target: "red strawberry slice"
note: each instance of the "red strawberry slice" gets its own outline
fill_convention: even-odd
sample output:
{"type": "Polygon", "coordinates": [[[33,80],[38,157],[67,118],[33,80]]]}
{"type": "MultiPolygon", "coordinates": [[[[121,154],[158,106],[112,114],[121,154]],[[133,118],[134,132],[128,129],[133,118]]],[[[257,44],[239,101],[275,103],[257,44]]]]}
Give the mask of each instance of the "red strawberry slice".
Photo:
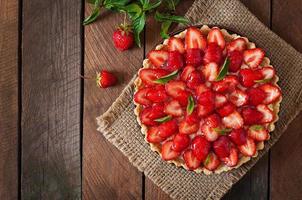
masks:
{"type": "Polygon", "coordinates": [[[184,158],[185,163],[189,170],[194,170],[198,168],[201,164],[201,161],[197,159],[195,155],[194,155],[192,150],[188,149],[190,150],[186,150],[183,155],[183,160],[184,158]]]}
{"type": "Polygon", "coordinates": [[[219,127],[219,126],[221,123],[221,117],[220,119],[219,115],[215,114],[213,114],[209,116],[204,120],[204,124],[208,125],[210,127],[214,128],[219,127]]]}
{"type": "Polygon", "coordinates": [[[176,158],[180,156],[180,152],[179,152],[172,150],[173,141],[171,140],[167,141],[162,145],[161,151],[161,155],[163,160],[171,160],[176,158]]]}
{"type": "Polygon", "coordinates": [[[261,73],[259,72],[261,71],[249,69],[241,69],[239,72],[239,79],[242,85],[246,87],[251,87],[255,84],[256,84],[255,80],[261,80],[263,77],[261,73]]]}
{"type": "Polygon", "coordinates": [[[249,67],[254,68],[258,67],[262,61],[265,55],[265,53],[262,49],[258,48],[253,48],[255,49],[249,49],[244,51],[243,56],[244,61],[249,67]]]}
{"type": "Polygon", "coordinates": [[[206,50],[205,49],[205,53],[203,59],[203,63],[206,64],[213,62],[219,64],[221,63],[222,59],[222,49],[215,43],[209,43],[206,50]]]}
{"type": "Polygon", "coordinates": [[[208,43],[215,43],[222,49],[224,49],[225,45],[225,40],[223,35],[219,28],[215,27],[213,27],[209,33],[208,32],[208,36],[207,39],[208,43]]]}
{"type": "Polygon", "coordinates": [[[229,103],[227,103],[222,107],[217,110],[218,114],[222,117],[228,116],[230,114],[234,112],[236,108],[233,104],[228,102],[229,103]]]}
{"type": "Polygon", "coordinates": [[[214,104],[207,104],[203,105],[199,104],[198,106],[197,104],[197,112],[199,117],[203,117],[208,115],[212,113],[214,110],[214,104]]]}
{"type": "Polygon", "coordinates": [[[274,68],[269,66],[265,66],[267,67],[264,67],[260,69],[260,73],[262,74],[263,79],[272,79],[275,75],[276,73],[274,68]]]}
{"type": "Polygon", "coordinates": [[[237,165],[238,161],[238,150],[236,148],[232,147],[230,150],[230,155],[227,157],[221,158],[221,159],[224,163],[226,165],[230,167],[233,167],[237,165]]]}
{"type": "Polygon", "coordinates": [[[237,72],[240,68],[242,64],[243,60],[243,53],[239,51],[235,51],[237,50],[230,52],[228,55],[229,61],[230,59],[229,71],[233,72],[237,72]]]}
{"type": "Polygon", "coordinates": [[[202,105],[204,105],[213,104],[214,106],[215,100],[215,93],[213,91],[209,90],[210,91],[206,91],[202,93],[198,96],[198,103],[202,105]]]}
{"type": "Polygon", "coordinates": [[[222,93],[227,91],[231,91],[234,90],[239,83],[237,76],[233,75],[230,75],[226,76],[223,80],[215,82],[213,82],[213,87],[212,89],[216,92],[218,92],[222,93]]]}
{"type": "Polygon", "coordinates": [[[211,89],[204,84],[201,84],[195,88],[195,93],[197,97],[201,95],[203,93],[210,90],[211,89]]]}
{"type": "Polygon", "coordinates": [[[214,140],[213,147],[214,151],[216,155],[220,158],[224,158],[229,156],[230,155],[231,145],[232,144],[230,140],[229,140],[227,136],[220,136],[215,142],[214,140]]]}
{"type": "Polygon", "coordinates": [[[188,99],[191,94],[190,92],[186,91],[179,91],[178,95],[174,98],[182,105],[180,106],[187,106],[188,102],[188,99]]]}
{"type": "Polygon", "coordinates": [[[197,67],[201,65],[202,64],[203,56],[203,52],[202,50],[197,48],[192,48],[194,49],[187,49],[186,52],[185,56],[186,58],[186,63],[187,65],[191,65],[197,67]]]}
{"type": "Polygon", "coordinates": [[[213,171],[220,165],[220,161],[217,156],[214,152],[210,152],[207,157],[203,163],[205,168],[211,171],[213,171]]]}
{"type": "Polygon", "coordinates": [[[149,52],[147,56],[148,58],[154,66],[158,68],[164,65],[168,59],[168,52],[163,50],[153,50],[149,52]]]}
{"type": "Polygon", "coordinates": [[[196,136],[193,140],[191,145],[192,147],[193,154],[195,155],[198,160],[203,161],[205,160],[210,150],[211,144],[202,136],[196,136]]]}
{"type": "Polygon", "coordinates": [[[169,74],[169,72],[163,69],[141,69],[139,72],[139,76],[144,83],[148,85],[156,85],[156,83],[154,83],[154,81],[168,74],[169,74]]]}
{"type": "Polygon", "coordinates": [[[159,86],[157,86],[153,88],[149,88],[151,89],[147,92],[146,97],[149,100],[156,103],[165,102],[168,98],[168,96],[165,90],[165,87],[161,85],[159,86]]]}
{"type": "Polygon", "coordinates": [[[246,143],[244,145],[238,146],[239,150],[243,155],[248,156],[250,157],[255,155],[256,151],[256,145],[253,139],[248,137],[246,143]]]}
{"type": "Polygon", "coordinates": [[[216,63],[212,62],[207,64],[202,68],[202,72],[204,76],[207,81],[215,81],[217,76],[218,76],[219,71],[218,66],[216,63]]]}
{"type": "Polygon", "coordinates": [[[259,122],[264,123],[269,123],[273,121],[274,119],[274,115],[271,109],[268,109],[270,108],[266,105],[261,104],[257,106],[257,110],[263,114],[263,117],[261,121],[259,122]]]}
{"type": "Polygon", "coordinates": [[[191,65],[187,65],[189,66],[186,66],[183,70],[181,74],[181,80],[186,82],[189,77],[189,76],[192,72],[196,71],[196,68],[191,65]]]}
{"type": "Polygon", "coordinates": [[[247,107],[242,109],[242,117],[243,115],[244,123],[247,125],[251,125],[259,123],[261,120],[262,122],[263,117],[264,117],[262,113],[255,109],[250,107],[247,107]]]}
{"type": "Polygon", "coordinates": [[[183,115],[183,111],[181,106],[179,102],[177,100],[173,100],[165,104],[164,112],[169,115],[170,115],[174,116],[179,117],[183,115]]]}
{"type": "Polygon", "coordinates": [[[250,126],[248,130],[248,136],[253,139],[257,141],[264,141],[269,139],[269,134],[267,130],[266,130],[264,126],[260,125],[252,125],[254,126],[250,126]]]}
{"type": "Polygon", "coordinates": [[[172,38],[169,38],[168,45],[168,50],[171,51],[177,51],[181,53],[182,55],[185,51],[185,49],[184,44],[182,39],[174,37],[170,37],[172,38]]]}
{"type": "Polygon", "coordinates": [[[150,115],[152,115],[152,108],[150,107],[146,108],[140,113],[140,120],[142,124],[143,122],[143,124],[151,126],[159,124],[155,121],[154,122],[154,118],[151,118],[150,115]]]}
{"type": "Polygon", "coordinates": [[[160,118],[164,116],[165,116],[164,111],[164,105],[160,103],[154,103],[151,108],[151,112],[150,112],[148,117],[151,119],[155,119],[160,118]]]}
{"type": "Polygon", "coordinates": [[[245,130],[241,128],[239,129],[233,129],[231,133],[228,136],[231,140],[233,142],[237,145],[242,145],[246,143],[246,141],[247,135],[245,130]]]}
{"type": "Polygon", "coordinates": [[[152,102],[148,99],[146,97],[147,93],[151,90],[148,88],[143,88],[139,90],[135,93],[134,97],[134,101],[139,104],[147,106],[152,104],[152,102]]]}
{"type": "Polygon", "coordinates": [[[188,135],[182,134],[178,134],[174,136],[172,148],[175,151],[181,152],[182,151],[188,147],[190,143],[190,137],[188,135]]]}
{"type": "Polygon", "coordinates": [[[199,123],[196,121],[191,121],[190,118],[189,119],[185,119],[179,123],[179,132],[183,134],[192,134],[197,132],[199,128],[199,123]]]}
{"type": "Polygon", "coordinates": [[[247,93],[249,97],[249,104],[253,105],[255,106],[260,104],[264,101],[266,97],[266,93],[262,90],[258,88],[249,88],[251,89],[247,90],[247,93]]]}
{"type": "Polygon", "coordinates": [[[201,74],[197,71],[193,71],[195,72],[192,72],[189,76],[187,80],[187,84],[188,88],[193,89],[194,89],[203,82],[201,76],[201,74]]]}
{"type": "Polygon", "coordinates": [[[230,95],[229,98],[230,102],[231,102],[238,107],[242,106],[246,104],[247,104],[248,100],[248,95],[243,91],[239,89],[234,90],[230,95]]]}
{"type": "Polygon", "coordinates": [[[214,129],[216,128],[213,128],[206,124],[204,124],[201,126],[201,130],[204,136],[209,142],[213,142],[214,141],[219,137],[219,133],[214,129]]]}
{"type": "Polygon", "coordinates": [[[189,27],[191,28],[188,28],[186,33],[185,40],[185,46],[187,50],[190,49],[195,48],[205,50],[207,44],[206,40],[202,34],[202,33],[199,29],[194,27],[189,27]]]}
{"type": "Polygon", "coordinates": [[[167,69],[169,71],[174,71],[179,69],[183,67],[184,65],[183,55],[180,52],[176,51],[169,51],[168,56],[167,63],[165,69],[167,69]]]}
{"type": "Polygon", "coordinates": [[[264,104],[270,104],[275,102],[278,101],[281,95],[281,91],[278,87],[268,83],[266,84],[264,84],[259,87],[262,90],[266,93],[266,97],[263,101],[264,104]]]}
{"type": "Polygon", "coordinates": [[[159,129],[158,135],[163,138],[166,138],[172,135],[177,133],[178,129],[177,121],[174,119],[168,121],[163,123],[158,127],[159,129]]]}
{"type": "Polygon", "coordinates": [[[228,52],[239,51],[241,52],[245,50],[246,48],[246,41],[242,38],[238,38],[234,40],[227,44],[226,48],[228,52]]]}
{"type": "Polygon", "coordinates": [[[179,96],[179,92],[182,91],[184,91],[186,87],[186,84],[185,83],[181,81],[176,81],[172,80],[168,82],[165,86],[166,91],[169,96],[170,94],[170,96],[175,98],[179,96]]]}
{"type": "Polygon", "coordinates": [[[161,137],[160,137],[158,133],[159,130],[158,127],[150,127],[147,132],[147,136],[146,138],[148,142],[153,143],[159,143],[163,141],[165,139],[161,137]]]}
{"type": "Polygon", "coordinates": [[[226,127],[236,129],[241,128],[243,125],[244,124],[243,119],[239,112],[235,111],[229,115],[222,118],[222,122],[226,127]]]}

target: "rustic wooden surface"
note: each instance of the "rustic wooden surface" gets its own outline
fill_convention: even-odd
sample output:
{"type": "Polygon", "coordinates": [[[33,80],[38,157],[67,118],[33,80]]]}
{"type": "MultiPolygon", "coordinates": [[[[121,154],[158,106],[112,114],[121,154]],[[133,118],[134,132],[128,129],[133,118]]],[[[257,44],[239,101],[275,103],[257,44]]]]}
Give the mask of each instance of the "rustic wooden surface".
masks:
{"type": "MultiPolygon", "coordinates": [[[[98,21],[84,28],[80,26],[82,19],[91,12],[92,7],[81,0],[51,1],[26,0],[20,1],[0,0],[0,160],[0,199],[78,199],[155,199],[166,200],[171,198],[129,163],[127,159],[96,130],[95,117],[106,111],[141,65],[142,60],[148,52],[160,39],[157,33],[160,26],[153,21],[149,21],[143,35],[143,47],[120,53],[113,46],[111,38],[115,26],[122,22],[123,16],[115,13],[103,12],[98,21]],[[83,81],[79,79],[79,72],[92,77],[99,69],[106,69],[118,73],[120,85],[104,90],[97,88],[94,81],[83,81]]],[[[278,199],[302,199],[300,189],[302,181],[302,148],[300,144],[302,137],[302,113],[291,124],[288,129],[270,152],[262,158],[250,172],[231,189],[224,199],[278,199]]],[[[241,0],[245,5],[264,23],[302,53],[302,13],[301,0],[284,1],[280,0],[241,0]]],[[[182,2],[178,9],[179,13],[184,13],[194,0],[182,2]]]]}

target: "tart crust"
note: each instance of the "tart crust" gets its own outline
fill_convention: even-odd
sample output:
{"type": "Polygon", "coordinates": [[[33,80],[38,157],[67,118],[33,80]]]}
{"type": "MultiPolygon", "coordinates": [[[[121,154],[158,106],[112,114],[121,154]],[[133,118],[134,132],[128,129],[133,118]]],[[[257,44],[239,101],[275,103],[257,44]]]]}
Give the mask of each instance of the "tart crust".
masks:
{"type": "MultiPolygon", "coordinates": [[[[252,158],[245,156],[241,155],[236,166],[232,167],[227,166],[222,163],[216,170],[212,171],[208,170],[204,167],[199,167],[193,171],[197,173],[203,173],[207,175],[214,173],[218,174],[239,167],[250,160],[252,158]]],[[[145,141],[150,144],[151,150],[156,151],[161,157],[161,144],[157,144],[149,143],[146,138],[148,129],[146,125],[142,124],[140,120],[139,115],[143,107],[139,104],[133,101],[136,106],[134,112],[137,117],[138,122],[141,127],[141,131],[145,136],[145,141]]],[[[272,109],[275,118],[274,121],[268,124],[267,128],[270,133],[274,131],[275,127],[274,123],[279,119],[278,115],[280,107],[280,104],[282,100],[282,95],[277,102],[268,105],[269,108],[272,109]]],[[[222,34],[223,34],[226,41],[230,41],[240,37],[246,40],[247,44],[247,49],[251,49],[256,47],[255,43],[249,41],[248,38],[241,36],[237,34],[231,34],[225,29],[221,29],[222,34]]],[[[187,170],[189,170],[182,159],[177,158],[177,159],[167,161],[168,163],[172,163],[178,167],[182,167],[187,170]]],[[[138,77],[134,82],[135,88],[135,92],[139,90],[143,85],[142,80],[138,77]]],[[[253,158],[258,156],[258,152],[264,148],[264,141],[257,143],[255,156],[254,154],[253,158]]],[[[203,25],[200,29],[203,35],[207,35],[211,29],[208,25],[203,25]]],[[[143,67],[140,69],[146,68],[150,68],[152,64],[147,57],[143,62],[143,67]]],[[[270,59],[265,56],[260,66],[269,66],[274,67],[270,65],[270,59]]],[[[163,44],[156,45],[155,50],[159,50],[163,48],[168,43],[168,39],[164,39],[163,44]]],[[[173,36],[175,37],[184,39],[186,34],[187,29],[173,36]]],[[[276,74],[271,83],[272,84],[278,87],[277,83],[279,78],[276,74]]]]}

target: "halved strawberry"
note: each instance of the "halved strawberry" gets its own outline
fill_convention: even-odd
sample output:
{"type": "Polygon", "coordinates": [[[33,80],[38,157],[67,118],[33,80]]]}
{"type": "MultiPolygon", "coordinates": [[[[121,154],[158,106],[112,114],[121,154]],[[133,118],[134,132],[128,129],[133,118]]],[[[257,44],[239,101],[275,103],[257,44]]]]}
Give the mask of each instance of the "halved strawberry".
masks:
{"type": "Polygon", "coordinates": [[[235,51],[237,50],[230,52],[229,51],[228,57],[230,61],[229,67],[229,71],[233,72],[237,72],[240,68],[242,64],[243,60],[243,53],[239,51],[235,51]]]}
{"type": "Polygon", "coordinates": [[[227,157],[221,158],[221,159],[224,163],[226,165],[230,167],[233,167],[237,165],[238,161],[238,150],[236,148],[232,147],[230,150],[230,155],[227,157]]]}
{"type": "Polygon", "coordinates": [[[186,84],[184,83],[185,82],[172,80],[168,82],[165,86],[165,87],[167,94],[171,96],[172,97],[176,98],[178,96],[180,91],[184,91],[186,87],[186,84]]]}
{"type": "Polygon", "coordinates": [[[231,144],[232,144],[230,140],[229,140],[227,136],[220,136],[215,142],[214,140],[213,147],[214,151],[219,158],[224,158],[229,156],[230,154],[231,144]]]}
{"type": "Polygon", "coordinates": [[[139,76],[144,83],[148,85],[156,85],[156,83],[154,83],[154,81],[170,73],[166,70],[162,69],[141,69],[139,72],[139,76]]]}
{"type": "Polygon", "coordinates": [[[140,114],[140,120],[143,124],[151,126],[159,124],[155,121],[154,122],[154,118],[151,118],[150,115],[152,111],[152,108],[150,107],[146,107],[148,108],[143,109],[141,113],[140,114]]]}
{"type": "Polygon", "coordinates": [[[200,96],[202,93],[207,91],[212,90],[204,84],[201,84],[195,88],[195,93],[196,97],[200,96]]]}
{"type": "Polygon", "coordinates": [[[231,140],[233,142],[237,145],[242,145],[246,143],[246,141],[247,135],[245,130],[241,128],[239,129],[233,129],[231,133],[228,136],[231,140]]]}
{"type": "Polygon", "coordinates": [[[196,68],[191,65],[187,65],[183,70],[181,74],[181,80],[183,81],[187,81],[187,78],[188,80],[190,74],[195,71],[196,71],[196,68]]]}
{"type": "Polygon", "coordinates": [[[216,63],[212,62],[207,64],[202,68],[202,72],[204,76],[207,81],[215,81],[216,77],[218,76],[219,70],[218,65],[216,63]]]}
{"type": "Polygon", "coordinates": [[[255,84],[256,84],[255,80],[261,80],[263,77],[261,73],[259,72],[261,71],[249,69],[241,69],[239,72],[239,79],[242,85],[246,87],[251,87],[255,84]]]}
{"type": "Polygon", "coordinates": [[[229,115],[222,118],[222,122],[226,127],[236,129],[243,127],[244,121],[243,123],[243,119],[239,112],[235,111],[229,115]]]}
{"type": "Polygon", "coordinates": [[[158,103],[166,101],[168,98],[168,96],[165,90],[165,87],[161,85],[159,85],[153,88],[149,88],[151,89],[147,92],[146,97],[149,100],[153,102],[158,103]]]}
{"type": "Polygon", "coordinates": [[[214,152],[210,152],[207,157],[203,163],[204,167],[209,170],[212,171],[216,169],[218,169],[216,168],[220,165],[220,161],[217,156],[214,152]]]}
{"type": "Polygon", "coordinates": [[[188,88],[193,89],[194,89],[203,82],[201,76],[201,74],[197,71],[195,71],[191,73],[187,79],[187,83],[186,83],[188,87],[188,88]]]}
{"type": "Polygon", "coordinates": [[[163,138],[166,138],[172,135],[177,133],[178,132],[178,128],[177,121],[175,119],[171,119],[173,120],[170,120],[159,125],[158,129],[159,129],[158,135],[163,138]]]}
{"type": "Polygon", "coordinates": [[[269,134],[267,130],[266,130],[264,126],[260,125],[252,125],[254,126],[250,126],[248,130],[248,136],[253,139],[257,141],[264,141],[269,139],[269,134]]]}
{"type": "Polygon", "coordinates": [[[246,41],[242,38],[238,38],[234,40],[227,44],[226,48],[228,52],[236,51],[240,51],[241,52],[245,50],[246,48],[246,41]]]}
{"type": "Polygon", "coordinates": [[[194,27],[189,27],[191,28],[188,28],[186,33],[185,40],[185,46],[187,50],[189,49],[196,48],[200,49],[205,50],[207,43],[207,42],[202,33],[199,29],[194,27]]]}
{"type": "Polygon", "coordinates": [[[209,43],[205,51],[205,53],[203,59],[203,63],[206,64],[213,62],[219,64],[221,63],[222,59],[222,49],[215,43],[209,43]]]}
{"type": "Polygon", "coordinates": [[[263,114],[263,117],[261,121],[259,122],[262,123],[269,123],[273,121],[274,119],[274,114],[270,108],[266,105],[261,104],[257,106],[257,110],[263,114]]]}
{"type": "Polygon", "coordinates": [[[169,38],[168,43],[168,50],[171,51],[177,51],[181,53],[182,55],[185,51],[185,49],[183,40],[179,38],[174,37],[170,37],[172,38],[169,38]]]}
{"type": "Polygon", "coordinates": [[[280,88],[269,83],[265,84],[262,85],[258,87],[266,93],[266,97],[263,101],[264,104],[270,104],[275,102],[278,101],[281,95],[281,90],[279,89],[280,88]]]}
{"type": "Polygon", "coordinates": [[[184,66],[184,63],[183,56],[180,52],[176,51],[169,51],[168,53],[168,57],[167,62],[165,68],[167,70],[172,72],[173,71],[178,70],[184,66]]]}
{"type": "Polygon", "coordinates": [[[216,140],[219,136],[219,133],[214,129],[216,128],[211,127],[207,124],[203,124],[201,128],[201,130],[204,136],[208,141],[212,142],[216,140]]]}
{"type": "Polygon", "coordinates": [[[189,120],[186,118],[184,119],[179,124],[179,132],[183,134],[192,134],[197,132],[199,128],[199,123],[194,121],[189,120]]]}
{"type": "Polygon", "coordinates": [[[229,103],[227,103],[222,107],[217,110],[218,114],[222,117],[224,117],[230,114],[235,111],[236,107],[231,103],[227,102],[229,103]]]}
{"type": "Polygon", "coordinates": [[[198,104],[197,107],[198,116],[200,117],[204,117],[210,114],[214,111],[214,104],[206,104],[204,105],[198,104]]]}
{"type": "Polygon", "coordinates": [[[187,106],[188,102],[188,99],[191,94],[189,91],[184,91],[180,90],[175,98],[180,104],[182,106],[187,106]]]}
{"type": "Polygon", "coordinates": [[[206,91],[202,93],[198,96],[198,103],[202,105],[213,104],[214,106],[215,100],[215,93],[213,91],[209,90],[207,91],[206,91]]]}
{"type": "Polygon", "coordinates": [[[183,115],[183,111],[181,106],[179,102],[177,100],[173,100],[165,104],[164,111],[166,114],[178,117],[183,115]]]}
{"type": "Polygon", "coordinates": [[[183,155],[183,160],[184,158],[185,163],[189,170],[194,170],[198,168],[201,164],[201,161],[197,159],[195,155],[194,155],[192,150],[188,149],[190,150],[186,150],[183,155]]]}
{"type": "Polygon", "coordinates": [[[243,56],[244,61],[249,67],[254,68],[258,67],[262,61],[264,57],[265,53],[261,48],[255,48],[253,49],[249,49],[244,51],[243,56]]]}
{"type": "Polygon", "coordinates": [[[215,43],[222,49],[224,49],[225,45],[225,40],[223,35],[219,28],[215,27],[214,26],[208,34],[207,39],[208,43],[215,43]]]}
{"type": "Polygon", "coordinates": [[[152,102],[146,98],[147,93],[150,91],[150,88],[143,88],[139,90],[135,93],[134,97],[134,101],[139,104],[147,106],[152,104],[152,102]]]}
{"type": "Polygon", "coordinates": [[[239,83],[237,76],[233,75],[227,75],[223,80],[215,82],[213,82],[213,88],[212,88],[215,92],[219,92],[222,93],[227,91],[231,91],[234,90],[239,83]]]}
{"type": "Polygon", "coordinates": [[[192,49],[187,49],[186,52],[185,56],[186,60],[186,63],[187,65],[191,65],[197,67],[201,65],[202,64],[203,54],[204,54],[202,50],[197,48],[190,48],[192,49]]]}
{"type": "Polygon", "coordinates": [[[215,114],[213,114],[209,116],[206,118],[205,117],[204,124],[205,124],[209,126],[210,127],[215,128],[220,126],[221,122],[221,117],[220,119],[219,115],[215,114]]]}
{"type": "Polygon", "coordinates": [[[251,89],[247,90],[247,93],[249,97],[249,104],[253,105],[255,106],[260,104],[264,101],[266,97],[266,93],[262,90],[258,88],[249,88],[251,89]]]}
{"type": "Polygon", "coordinates": [[[275,75],[276,73],[274,68],[270,66],[264,66],[266,67],[262,67],[260,70],[261,75],[262,74],[263,79],[272,79],[275,75]]]}
{"type": "Polygon", "coordinates": [[[161,103],[154,103],[151,108],[151,110],[148,116],[151,119],[155,119],[160,118],[164,116],[165,116],[164,109],[164,105],[161,103]]]}
{"type": "Polygon", "coordinates": [[[172,149],[173,141],[171,140],[164,142],[161,148],[161,155],[163,160],[171,160],[177,158],[180,154],[180,152],[175,151],[172,149]]]}
{"type": "Polygon", "coordinates": [[[146,138],[148,142],[153,143],[159,143],[163,141],[165,139],[161,137],[160,137],[158,133],[159,130],[157,126],[153,126],[155,127],[150,127],[147,132],[147,136],[146,138]]]}
{"type": "Polygon", "coordinates": [[[193,140],[191,145],[193,153],[196,157],[198,160],[203,161],[205,160],[210,150],[211,146],[210,142],[209,142],[202,136],[196,136],[193,140]]]}
{"type": "Polygon", "coordinates": [[[239,151],[243,154],[243,155],[248,156],[250,157],[255,155],[256,151],[256,145],[253,139],[248,137],[246,143],[243,145],[238,146],[239,151]]]}
{"type": "Polygon", "coordinates": [[[178,133],[180,134],[176,134],[173,140],[172,150],[173,149],[175,151],[181,152],[182,151],[188,147],[190,143],[190,137],[188,135],[182,134],[178,133]]]}
{"type": "Polygon", "coordinates": [[[148,58],[154,66],[158,68],[164,65],[166,62],[168,58],[168,52],[163,50],[153,50],[149,52],[147,56],[148,58]]]}
{"type": "Polygon", "coordinates": [[[231,102],[238,107],[242,106],[246,104],[247,104],[248,100],[248,95],[243,91],[239,89],[234,90],[230,95],[229,98],[230,102],[231,102]]]}
{"type": "Polygon", "coordinates": [[[244,121],[245,124],[247,125],[251,125],[259,123],[263,118],[263,114],[257,110],[251,107],[246,107],[242,109],[242,114],[244,121]]]}

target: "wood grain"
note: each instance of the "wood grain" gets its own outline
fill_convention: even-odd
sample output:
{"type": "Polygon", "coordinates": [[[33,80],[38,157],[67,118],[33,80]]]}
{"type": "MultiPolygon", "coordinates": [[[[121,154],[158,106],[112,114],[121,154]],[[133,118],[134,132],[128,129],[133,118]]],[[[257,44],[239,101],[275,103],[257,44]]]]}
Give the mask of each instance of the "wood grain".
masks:
{"type": "MultiPolygon", "coordinates": [[[[144,51],[144,45],[141,49],[136,47],[130,50],[121,53],[115,49],[111,38],[114,30],[123,20],[123,16],[116,13],[103,11],[97,22],[85,27],[85,76],[95,76],[96,72],[104,68],[117,74],[120,82],[117,86],[105,89],[101,89],[97,87],[95,81],[85,81],[84,86],[84,117],[83,156],[83,199],[140,199],[142,196],[142,173],[135,168],[131,164],[125,156],[103,137],[101,133],[96,130],[97,125],[95,118],[107,110],[112,103],[120,94],[122,90],[127,84],[133,76],[137,69],[141,67],[144,51]]],[[[87,3],[85,14],[87,17],[92,9],[87,3]]],[[[141,42],[144,43],[143,37],[141,42]]]]}
{"type": "Polygon", "coordinates": [[[81,114],[80,107],[81,94],[79,74],[81,70],[81,12],[82,0],[55,0],[51,1],[29,0],[23,1],[22,62],[23,64],[22,75],[22,152],[21,195],[22,199],[77,199],[81,198],[81,172],[80,137],[80,118],[81,114]]]}
{"type": "Polygon", "coordinates": [[[0,75],[1,73],[0,80],[0,199],[17,199],[18,195],[18,0],[1,0],[0,3],[0,75]]]}

